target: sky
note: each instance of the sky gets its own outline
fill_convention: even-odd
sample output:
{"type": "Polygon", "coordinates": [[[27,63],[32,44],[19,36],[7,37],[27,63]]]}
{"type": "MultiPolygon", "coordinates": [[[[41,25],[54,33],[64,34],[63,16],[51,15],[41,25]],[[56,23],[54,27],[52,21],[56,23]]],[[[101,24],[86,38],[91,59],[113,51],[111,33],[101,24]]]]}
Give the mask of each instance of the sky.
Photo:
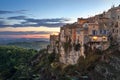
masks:
{"type": "Polygon", "coordinates": [[[120,4],[120,0],[0,0],[0,38],[39,38],[49,38],[49,35],[55,33],[53,34],[57,34],[59,31],[61,26],[62,26],[68,23],[72,23],[77,21],[77,18],[82,18],[80,17],[86,18],[104,12],[102,11],[106,11],[109,9],[114,5],[117,6],[120,4]]]}

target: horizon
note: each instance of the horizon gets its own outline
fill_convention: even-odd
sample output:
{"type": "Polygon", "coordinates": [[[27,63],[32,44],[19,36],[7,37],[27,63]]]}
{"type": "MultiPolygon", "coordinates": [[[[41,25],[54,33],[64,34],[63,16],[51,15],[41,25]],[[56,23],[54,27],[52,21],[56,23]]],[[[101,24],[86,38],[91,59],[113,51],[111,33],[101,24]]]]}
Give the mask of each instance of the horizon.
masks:
{"type": "Polygon", "coordinates": [[[120,2],[119,0],[113,1],[115,0],[97,0],[99,1],[93,0],[72,0],[65,0],[67,1],[60,0],[62,1],[54,0],[51,1],[47,0],[16,0],[11,1],[7,0],[1,0],[0,3],[1,7],[0,8],[0,38],[32,38],[30,39],[35,38],[37,39],[42,38],[49,39],[49,35],[54,33],[58,33],[60,31],[60,27],[68,23],[73,23],[77,21],[77,18],[82,18],[80,17],[87,18],[93,16],[94,16],[110,9],[113,5],[118,6],[120,2]]]}

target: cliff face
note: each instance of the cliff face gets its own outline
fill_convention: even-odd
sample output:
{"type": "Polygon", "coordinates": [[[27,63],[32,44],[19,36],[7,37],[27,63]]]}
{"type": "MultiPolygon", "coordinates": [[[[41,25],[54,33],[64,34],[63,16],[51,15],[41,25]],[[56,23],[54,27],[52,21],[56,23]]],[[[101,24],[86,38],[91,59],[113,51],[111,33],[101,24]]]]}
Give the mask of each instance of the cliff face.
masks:
{"type": "MultiPolygon", "coordinates": [[[[73,47],[71,50],[69,47],[68,52],[69,50],[70,49],[70,53],[66,54],[66,55],[64,54],[62,55],[65,57],[61,57],[60,55],[58,55],[55,53],[50,54],[46,53],[46,50],[42,51],[37,55],[36,56],[32,61],[32,69],[34,73],[31,74],[40,75],[37,78],[41,80],[120,80],[120,75],[119,77],[120,71],[120,51],[118,50],[118,46],[113,46],[108,49],[104,51],[96,50],[92,51],[92,50],[88,48],[89,49],[85,50],[86,58],[81,57],[78,55],[77,51],[75,52],[71,52],[71,51],[75,51],[73,47]],[[67,63],[71,62],[75,63],[74,60],[78,61],[78,63],[74,65],[66,65],[59,62],[59,59],[63,59],[62,61],[66,61],[64,62],[67,63]],[[81,58],[78,59],[76,56],[75,58],[75,55],[81,58]],[[68,55],[69,55],[71,56],[68,57],[68,55]],[[74,55],[71,54],[74,53],[74,55]],[[67,55],[67,58],[66,56],[67,55]]],[[[66,52],[64,51],[66,50],[67,52],[67,50],[62,48],[63,52],[62,53],[66,52]]]]}
{"type": "Polygon", "coordinates": [[[80,56],[84,56],[83,52],[83,48],[79,43],[77,44],[72,44],[68,42],[67,44],[67,42],[65,43],[64,44],[60,46],[59,51],[60,56],[59,59],[60,62],[66,64],[72,64],[72,65],[77,63],[80,56]]]}
{"type": "Polygon", "coordinates": [[[120,73],[120,51],[116,50],[113,51],[113,49],[109,49],[111,50],[107,51],[107,54],[102,56],[101,61],[97,64],[92,72],[90,72],[90,76],[94,79],[92,80],[120,80],[120,75],[119,77],[120,73]]]}
{"type": "Polygon", "coordinates": [[[61,52],[60,53],[61,55],[59,59],[61,63],[68,64],[76,64],[80,56],[80,49],[79,51],[75,51],[73,48],[66,54],[65,50],[61,47],[61,52]]]}

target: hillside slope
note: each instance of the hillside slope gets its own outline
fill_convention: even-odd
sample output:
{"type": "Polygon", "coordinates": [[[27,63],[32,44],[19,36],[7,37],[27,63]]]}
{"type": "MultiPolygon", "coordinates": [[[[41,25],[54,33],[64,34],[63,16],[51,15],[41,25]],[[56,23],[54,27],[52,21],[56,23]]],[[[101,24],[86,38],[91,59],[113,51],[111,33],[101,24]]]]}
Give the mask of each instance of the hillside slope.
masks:
{"type": "Polygon", "coordinates": [[[120,71],[120,51],[117,50],[117,47],[112,47],[105,51],[101,51],[97,50],[92,51],[88,50],[86,53],[87,55],[85,59],[82,57],[79,58],[78,64],[74,65],[66,65],[59,62],[59,54],[51,53],[53,54],[48,54],[46,49],[39,51],[38,53],[34,50],[29,50],[13,47],[0,47],[0,69],[0,79],[3,80],[42,80],[120,80],[120,75],[119,77],[120,71]]]}

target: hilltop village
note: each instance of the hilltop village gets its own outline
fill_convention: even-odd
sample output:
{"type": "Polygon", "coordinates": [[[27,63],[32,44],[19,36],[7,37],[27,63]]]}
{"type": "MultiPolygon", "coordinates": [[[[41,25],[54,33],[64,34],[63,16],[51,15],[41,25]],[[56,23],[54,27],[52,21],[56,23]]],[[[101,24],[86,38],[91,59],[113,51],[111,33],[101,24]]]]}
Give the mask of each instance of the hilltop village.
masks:
{"type": "MultiPolygon", "coordinates": [[[[114,7],[114,6],[106,12],[104,12],[101,14],[96,15],[92,17],[86,18],[78,18],[76,23],[71,24],[67,24],[61,27],[59,35],[50,35],[50,46],[48,48],[48,53],[56,52],[54,53],[59,54],[60,54],[59,60],[61,63],[68,64],[76,64],[80,56],[86,57],[85,50],[86,52],[86,48],[90,48],[91,50],[95,50],[95,49],[103,51],[109,48],[109,47],[112,43],[114,40],[114,44],[118,44],[120,46],[120,5],[116,7],[114,7]]],[[[119,48],[120,50],[120,47],[117,48],[119,48]]]]}

